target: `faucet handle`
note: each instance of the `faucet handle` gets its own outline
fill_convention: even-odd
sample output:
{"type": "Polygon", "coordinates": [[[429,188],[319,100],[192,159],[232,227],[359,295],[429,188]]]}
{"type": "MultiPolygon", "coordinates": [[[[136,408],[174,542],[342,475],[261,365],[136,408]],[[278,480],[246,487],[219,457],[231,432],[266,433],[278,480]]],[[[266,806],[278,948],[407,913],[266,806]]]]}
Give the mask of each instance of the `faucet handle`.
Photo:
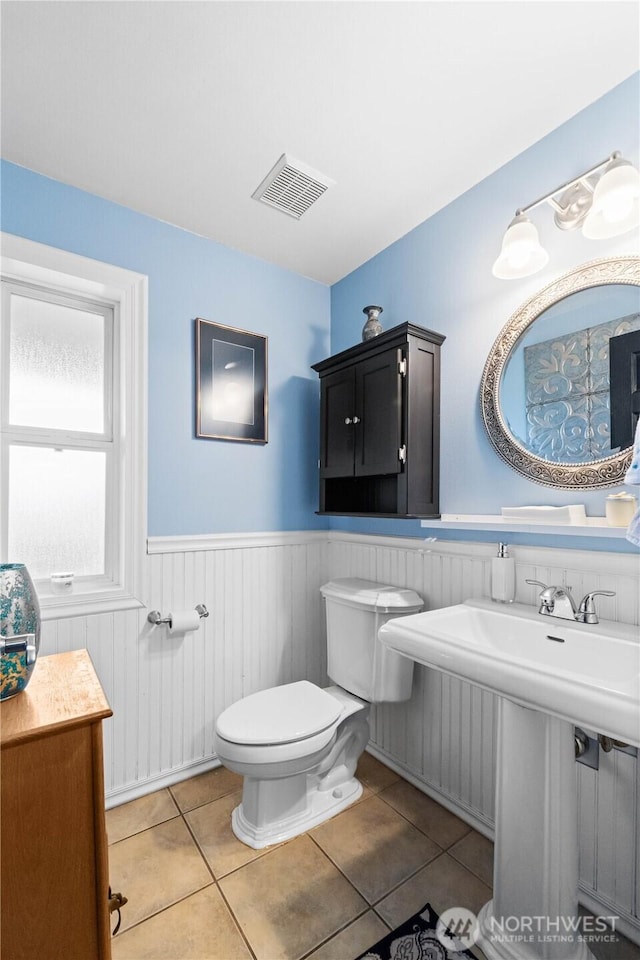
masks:
{"type": "Polygon", "coordinates": [[[604,590],[596,590],[586,594],[582,600],[579,607],[577,618],[580,622],[590,624],[596,624],[599,622],[593,598],[597,595],[602,595],[611,597],[616,595],[616,591],[604,590]]]}
{"type": "Polygon", "coordinates": [[[542,588],[542,590],[538,598],[540,602],[538,613],[544,615],[548,615],[552,612],[554,604],[553,597],[555,593],[555,587],[545,584],[544,582],[533,579],[526,579],[525,583],[532,585],[536,585],[542,588]]]}

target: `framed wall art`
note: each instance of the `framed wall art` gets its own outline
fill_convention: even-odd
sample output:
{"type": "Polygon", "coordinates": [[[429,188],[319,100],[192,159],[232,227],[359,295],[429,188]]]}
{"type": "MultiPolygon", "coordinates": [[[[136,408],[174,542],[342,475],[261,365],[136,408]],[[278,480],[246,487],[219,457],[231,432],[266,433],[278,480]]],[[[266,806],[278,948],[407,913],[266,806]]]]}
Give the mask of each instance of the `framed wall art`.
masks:
{"type": "Polygon", "coordinates": [[[197,318],[196,323],[196,438],[232,440],[265,444],[268,440],[267,408],[268,404],[267,377],[267,337],[197,318]]]}

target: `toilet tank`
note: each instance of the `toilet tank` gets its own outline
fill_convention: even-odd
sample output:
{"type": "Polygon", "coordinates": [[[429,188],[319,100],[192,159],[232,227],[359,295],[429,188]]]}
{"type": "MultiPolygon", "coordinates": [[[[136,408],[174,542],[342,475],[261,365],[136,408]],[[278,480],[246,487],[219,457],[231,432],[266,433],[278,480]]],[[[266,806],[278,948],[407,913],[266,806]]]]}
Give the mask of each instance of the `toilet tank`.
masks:
{"type": "Polygon", "coordinates": [[[338,579],[327,583],[320,588],[326,604],[327,653],[327,671],[332,681],[344,689],[369,702],[391,702],[409,700],[411,693],[414,663],[385,647],[378,639],[378,629],[391,618],[418,612],[423,606],[423,601],[414,591],[360,579],[338,579]]]}

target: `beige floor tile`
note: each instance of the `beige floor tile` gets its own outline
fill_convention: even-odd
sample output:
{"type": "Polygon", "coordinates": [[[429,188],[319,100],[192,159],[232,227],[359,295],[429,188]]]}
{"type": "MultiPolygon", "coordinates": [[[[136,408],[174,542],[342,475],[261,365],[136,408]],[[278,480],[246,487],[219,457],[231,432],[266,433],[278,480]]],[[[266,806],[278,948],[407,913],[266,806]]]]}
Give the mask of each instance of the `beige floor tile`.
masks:
{"type": "Polygon", "coordinates": [[[366,786],[361,782],[363,789],[361,796],[354,802],[359,803],[365,800],[374,795],[373,791],[366,786]]]}
{"type": "Polygon", "coordinates": [[[112,960],[250,960],[251,955],[216,885],[211,885],[116,937],[112,941],[112,960]]]}
{"type": "Polygon", "coordinates": [[[367,905],[329,860],[307,836],[301,836],[246,865],[221,880],[219,885],[258,960],[297,960],[312,950],[366,910],[367,905]]]}
{"type": "Polygon", "coordinates": [[[493,885],[493,869],[494,845],[491,841],[474,830],[473,830],[450,848],[447,852],[482,880],[488,887],[493,885]]]}
{"type": "Polygon", "coordinates": [[[311,835],[369,902],[374,903],[421,866],[441,853],[438,846],[377,797],[373,796],[311,831],[311,835]]]}
{"type": "Polygon", "coordinates": [[[238,840],[233,833],[231,826],[231,811],[240,803],[242,795],[241,790],[199,807],[187,813],[185,817],[216,878],[220,878],[243,865],[265,854],[271,850],[256,850],[238,840]]]}
{"type": "Polygon", "coordinates": [[[400,780],[380,793],[381,798],[408,819],[431,838],[441,847],[446,849],[469,832],[471,828],[463,821],[405,780],[400,780]]]}
{"type": "Polygon", "coordinates": [[[243,778],[221,766],[205,773],[171,786],[170,790],[181,811],[187,811],[238,790],[242,788],[243,778]]]}
{"type": "Polygon", "coordinates": [[[399,776],[392,770],[370,754],[365,752],[362,755],[358,763],[356,774],[357,779],[367,788],[373,793],[378,793],[386,787],[400,779],[399,776]]]}
{"type": "Polygon", "coordinates": [[[345,960],[345,958],[354,958],[359,956],[389,933],[389,929],[373,911],[370,911],[363,916],[359,918],[309,956],[306,960],[345,960]]]}
{"type": "Polygon", "coordinates": [[[112,888],[121,892],[128,898],[128,903],[122,908],[122,926],[124,930],[212,882],[212,877],[181,817],[165,822],[109,846],[109,875],[112,888]]]}
{"type": "Polygon", "coordinates": [[[376,910],[391,927],[395,928],[421,909],[428,901],[438,914],[453,906],[463,906],[477,914],[482,906],[491,898],[491,890],[475,876],[447,854],[443,854],[395,890],[380,903],[376,905],[376,910]]]}
{"type": "Polygon", "coordinates": [[[113,843],[179,815],[179,811],[168,789],[164,789],[139,798],[106,811],[106,823],[109,843],[113,843]]]}

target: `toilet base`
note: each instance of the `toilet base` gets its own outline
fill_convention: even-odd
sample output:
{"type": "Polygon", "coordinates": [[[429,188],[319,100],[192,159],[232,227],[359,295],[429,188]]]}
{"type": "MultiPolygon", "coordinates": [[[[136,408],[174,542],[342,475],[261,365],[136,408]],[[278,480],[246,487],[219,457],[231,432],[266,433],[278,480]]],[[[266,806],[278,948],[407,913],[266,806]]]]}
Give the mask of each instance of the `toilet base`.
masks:
{"type": "Polygon", "coordinates": [[[259,826],[252,823],[245,816],[242,803],[234,809],[232,815],[232,828],[236,837],[245,844],[255,849],[259,849],[285,841],[305,832],[336,815],[358,800],[362,794],[364,788],[356,778],[352,777],[331,790],[312,790],[307,797],[304,809],[285,819],[259,826]]]}

